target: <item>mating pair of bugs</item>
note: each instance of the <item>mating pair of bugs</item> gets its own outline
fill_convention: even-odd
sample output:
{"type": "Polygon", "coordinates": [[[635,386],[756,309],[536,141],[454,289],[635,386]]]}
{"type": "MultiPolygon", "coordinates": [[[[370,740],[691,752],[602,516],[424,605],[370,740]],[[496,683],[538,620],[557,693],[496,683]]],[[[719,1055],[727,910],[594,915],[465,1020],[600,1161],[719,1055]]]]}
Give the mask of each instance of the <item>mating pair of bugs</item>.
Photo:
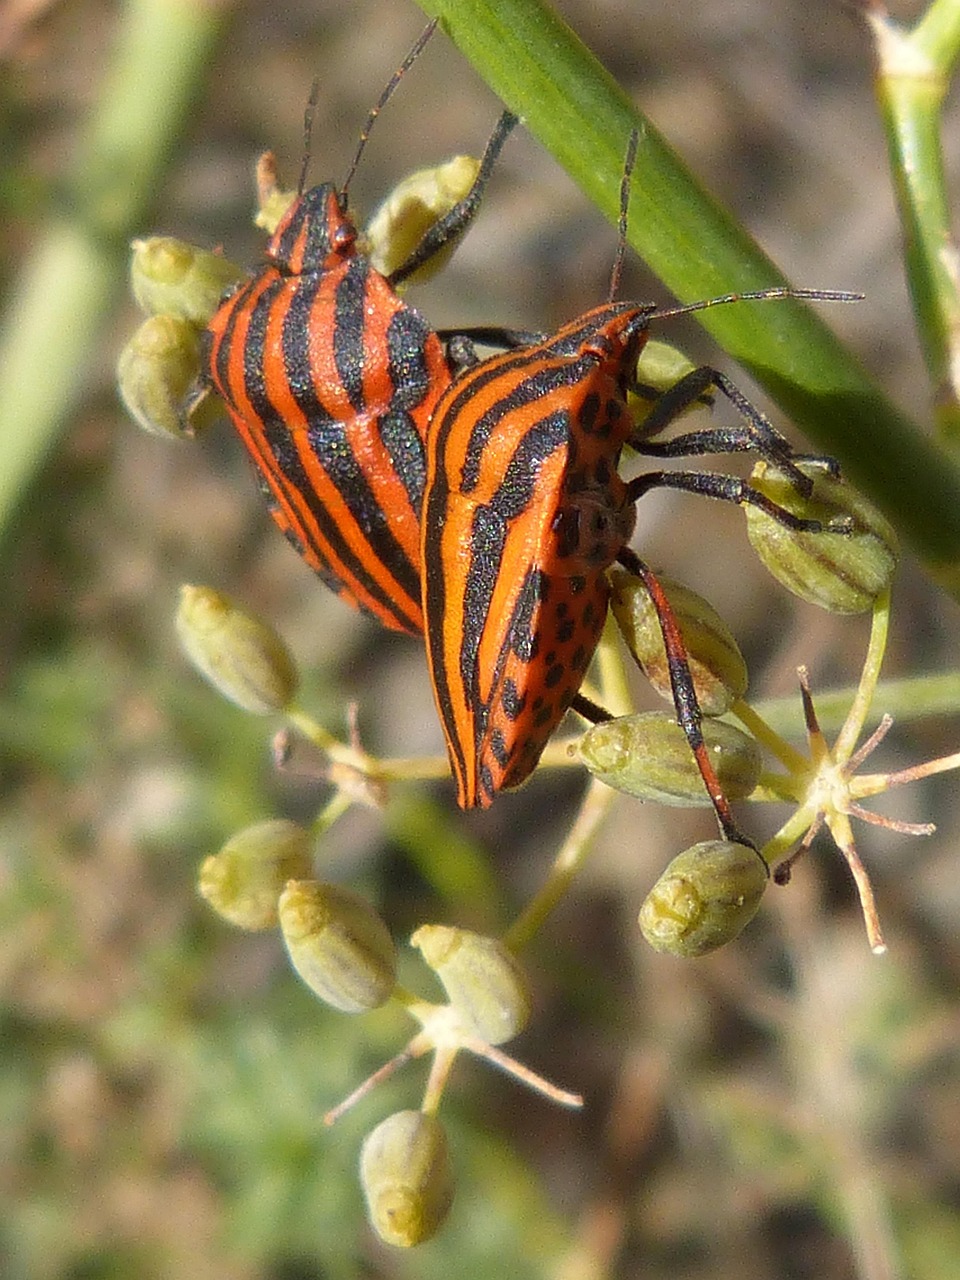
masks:
{"type": "MultiPolygon", "coordinates": [[[[221,396],[259,475],[274,519],[307,562],[337,594],[392,629],[425,636],[430,675],[462,807],[488,806],[499,790],[520,785],[535,767],[549,737],[571,706],[594,720],[606,714],[578,694],[607,616],[610,592],[605,570],[617,560],[644,580],[657,606],[671,667],[676,707],[726,835],[736,830],[699,734],[699,713],[678,629],[654,574],[629,548],[636,499],[652,488],[670,487],[763,507],[790,527],[820,528],[781,510],[739,478],[690,470],[653,470],[627,482],[617,473],[622,447],[659,458],[753,450],[776,463],[806,493],[810,487],[785,440],[724,376],[711,368],[695,369],[662,397],[638,429],[626,402],[652,321],[733,298],[668,310],[614,299],[625,235],[635,136],[627,156],[621,200],[620,247],[608,301],[545,337],[494,329],[441,336],[395,290],[463,229],[474,216],[496,158],[517,120],[507,112],[499,119],[470,192],[432,227],[409,260],[385,277],[359,252],[346,189],[375,117],[434,29],[431,24],[388,84],[368,121],[346,183],[303,189],[275,230],[263,266],[223,301],[206,330],[202,378],[221,396]],[[740,426],[658,438],[681,412],[714,388],[727,397],[741,416],[740,426]],[[503,350],[477,359],[471,338],[503,350]]],[[[738,297],[849,298],[837,293],[773,289],[738,297]]]]}

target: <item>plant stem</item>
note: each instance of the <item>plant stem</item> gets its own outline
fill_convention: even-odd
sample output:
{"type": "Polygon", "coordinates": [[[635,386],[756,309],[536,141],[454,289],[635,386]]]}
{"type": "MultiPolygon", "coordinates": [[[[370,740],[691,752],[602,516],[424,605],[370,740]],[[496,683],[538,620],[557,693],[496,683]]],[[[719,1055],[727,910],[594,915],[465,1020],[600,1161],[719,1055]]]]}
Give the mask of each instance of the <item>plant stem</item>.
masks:
{"type": "Polygon", "coordinates": [[[941,112],[952,66],[960,46],[960,7],[952,0],[938,0],[911,34],[904,31],[876,7],[865,14],[874,39],[877,64],[876,92],[885,129],[903,237],[908,280],[923,354],[933,383],[935,419],[945,442],[955,450],[960,448],[960,262],[952,233],[941,140],[941,112]]]}
{"type": "MultiPolygon", "coordinates": [[[[700,186],[652,126],[568,27],[540,0],[418,0],[428,15],[441,15],[444,30],[506,104],[521,115],[527,128],[557,159],[610,220],[615,222],[624,156],[631,128],[640,130],[640,145],[633,180],[628,240],[677,297],[688,300],[785,283],[784,278],[741,227],[700,186]]],[[[818,447],[837,455],[852,480],[874,499],[944,585],[960,594],[960,470],[885,398],[810,308],[794,301],[712,308],[700,320],[734,358],[739,360],[818,447]]],[[[855,281],[816,283],[854,285],[855,281]]]]}
{"type": "Polygon", "coordinates": [[[12,289],[0,341],[0,438],[0,532],[5,531],[27,487],[84,388],[85,369],[112,300],[121,283],[131,235],[140,227],[158,176],[195,91],[220,24],[222,8],[202,0],[128,0],[121,13],[112,61],[73,173],[67,182],[59,212],[50,216],[12,289]]]}

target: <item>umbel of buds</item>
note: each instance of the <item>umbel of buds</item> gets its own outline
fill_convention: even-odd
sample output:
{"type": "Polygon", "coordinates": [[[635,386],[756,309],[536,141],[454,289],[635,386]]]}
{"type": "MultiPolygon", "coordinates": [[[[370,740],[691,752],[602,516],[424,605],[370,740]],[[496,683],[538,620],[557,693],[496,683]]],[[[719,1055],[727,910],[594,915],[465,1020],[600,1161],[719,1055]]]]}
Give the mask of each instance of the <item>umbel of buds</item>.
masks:
{"type": "Polygon", "coordinates": [[[175,625],[183,651],[196,668],[229,700],[248,712],[265,716],[282,710],[292,701],[298,685],[298,673],[293,660],[282,639],[269,625],[244,613],[226,597],[209,588],[185,585],[181,589],[179,606],[175,625]]]}
{"type": "Polygon", "coordinates": [[[391,1115],[377,1126],[364,1141],[360,1157],[360,1176],[371,1222],[381,1239],[392,1246],[411,1247],[427,1241],[436,1233],[448,1214],[453,1198],[454,1187],[444,1131],[436,1117],[418,1111],[404,1110],[391,1115]]]}
{"type": "Polygon", "coordinates": [[[527,1023],[530,1012],[530,1003],[524,975],[516,959],[499,940],[451,926],[423,925],[411,936],[411,943],[420,950],[427,965],[437,973],[451,1004],[458,1011],[463,1029],[494,1046],[504,1043],[519,1033],[527,1023]]]}
{"type": "Polygon", "coordinates": [[[824,526],[846,520],[849,527],[846,532],[802,532],[788,528],[754,505],[745,506],[748,536],[754,548],[769,571],[792,593],[835,614],[854,614],[868,610],[890,583],[898,562],[898,540],[892,527],[866,499],[815,461],[802,460],[796,465],[813,480],[813,494],[809,500],[799,493],[791,479],[764,460],[756,464],[750,484],[786,511],[807,519],[819,520],[824,526]]]}
{"type": "Polygon", "coordinates": [[[769,869],[757,851],[749,846],[725,840],[714,840],[694,845],[673,859],[649,893],[641,908],[639,922],[643,936],[654,949],[683,957],[697,957],[714,950],[735,938],[755,915],[769,879],[769,869]]]}
{"type": "Polygon", "coordinates": [[[273,927],[278,923],[278,899],[288,881],[306,879],[312,871],[310,833],[298,824],[282,819],[269,819],[246,828],[233,835],[217,853],[206,858],[200,868],[198,888],[200,893],[220,915],[236,926],[250,930],[261,930],[273,927]]]}
{"type": "MultiPolygon", "coordinates": [[[[734,701],[745,694],[748,681],[746,664],[732,633],[710,603],[685,585],[660,575],[659,581],[674,614],[685,646],[690,671],[701,712],[707,716],[719,716],[726,712],[734,701]]],[[[668,660],[658,617],[651,597],[642,581],[624,568],[614,567],[607,573],[612,587],[611,609],[629,650],[659,695],[672,703],[673,697],[668,660]]]]}
{"type": "Polygon", "coordinates": [[[371,905],[359,894],[345,887],[311,880],[296,880],[288,883],[279,900],[278,911],[280,925],[291,963],[301,978],[321,1000],[342,1012],[357,1013],[376,1008],[389,998],[395,985],[396,951],[387,927],[371,905]]]}
{"type": "MultiPolygon", "coordinates": [[[[638,798],[676,807],[706,807],[712,804],[684,731],[666,712],[644,712],[621,717],[588,727],[578,742],[579,756],[591,773],[615,789],[638,798]]],[[[724,793],[732,801],[750,796],[759,781],[762,759],[759,746],[754,739],[727,722],[707,719],[701,724],[703,738],[724,793]]]]}

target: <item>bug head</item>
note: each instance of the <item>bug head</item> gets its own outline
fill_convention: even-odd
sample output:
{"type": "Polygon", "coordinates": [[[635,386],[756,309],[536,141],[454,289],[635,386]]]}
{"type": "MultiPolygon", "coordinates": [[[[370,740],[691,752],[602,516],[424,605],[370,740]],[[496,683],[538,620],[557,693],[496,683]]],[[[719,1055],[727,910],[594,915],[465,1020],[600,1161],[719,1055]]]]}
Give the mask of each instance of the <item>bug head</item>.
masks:
{"type": "Polygon", "coordinates": [[[284,274],[299,274],[305,270],[318,271],[329,270],[350,254],[357,237],[357,231],[347,212],[343,197],[333,184],[321,184],[303,193],[291,206],[279,224],[267,250],[267,258],[284,274]]]}

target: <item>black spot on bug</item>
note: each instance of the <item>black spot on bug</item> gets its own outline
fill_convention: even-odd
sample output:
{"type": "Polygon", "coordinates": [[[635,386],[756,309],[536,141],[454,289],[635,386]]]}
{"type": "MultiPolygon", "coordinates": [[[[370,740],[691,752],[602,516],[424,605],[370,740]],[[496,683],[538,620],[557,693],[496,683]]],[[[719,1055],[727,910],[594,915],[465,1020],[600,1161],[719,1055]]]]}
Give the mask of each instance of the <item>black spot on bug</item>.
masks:
{"type": "Polygon", "coordinates": [[[509,760],[509,753],[507,749],[505,739],[502,731],[496,728],[491,735],[490,740],[490,749],[491,753],[501,768],[506,768],[509,760]]]}
{"type": "Polygon", "coordinates": [[[594,431],[598,415],[600,411],[600,397],[593,392],[584,397],[578,417],[579,425],[584,432],[590,433],[594,431]]]}
{"type": "Polygon", "coordinates": [[[595,464],[593,473],[595,484],[601,487],[606,487],[609,483],[612,476],[612,468],[608,459],[601,457],[595,464]]]}
{"type": "Polygon", "coordinates": [[[555,663],[549,667],[544,678],[544,684],[546,688],[553,689],[561,682],[566,671],[561,663],[555,663]]]}
{"type": "Polygon", "coordinates": [[[573,619],[568,617],[562,620],[557,626],[555,632],[555,636],[558,643],[562,644],[566,644],[572,639],[576,629],[573,619]]]}

